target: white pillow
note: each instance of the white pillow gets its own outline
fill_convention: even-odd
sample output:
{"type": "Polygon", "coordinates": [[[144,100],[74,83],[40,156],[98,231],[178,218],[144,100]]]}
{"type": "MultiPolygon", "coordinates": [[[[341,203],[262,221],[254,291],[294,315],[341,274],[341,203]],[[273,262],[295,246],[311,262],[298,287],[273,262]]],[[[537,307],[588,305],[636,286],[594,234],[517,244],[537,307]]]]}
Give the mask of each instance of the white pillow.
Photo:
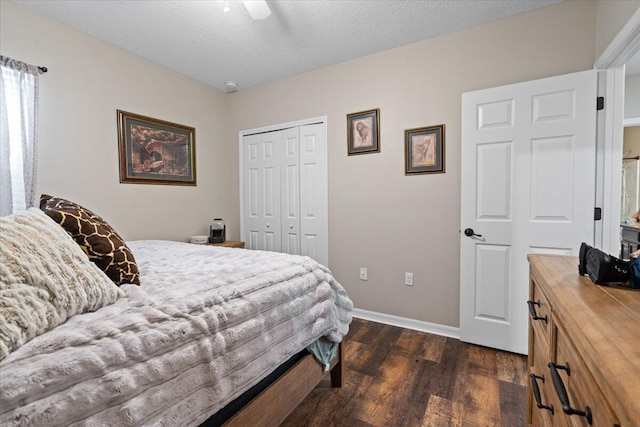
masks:
{"type": "Polygon", "coordinates": [[[63,228],[36,207],[0,219],[0,360],[31,339],[64,322],[73,315],[89,311],[114,303],[122,293],[118,288],[87,256],[63,228]]]}

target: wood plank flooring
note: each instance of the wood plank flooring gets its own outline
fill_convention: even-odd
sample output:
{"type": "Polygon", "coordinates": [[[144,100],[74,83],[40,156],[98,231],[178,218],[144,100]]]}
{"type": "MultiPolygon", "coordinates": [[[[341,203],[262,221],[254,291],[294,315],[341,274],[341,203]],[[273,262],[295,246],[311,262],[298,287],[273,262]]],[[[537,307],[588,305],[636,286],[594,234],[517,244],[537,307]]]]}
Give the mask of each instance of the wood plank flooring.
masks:
{"type": "Polygon", "coordinates": [[[332,389],[329,380],[323,380],[283,423],[283,427],[318,426],[347,426],[351,427],[368,426],[526,426],[526,357],[518,355],[464,343],[458,340],[358,319],[354,319],[347,337],[345,349],[346,372],[342,388],[332,389]]]}

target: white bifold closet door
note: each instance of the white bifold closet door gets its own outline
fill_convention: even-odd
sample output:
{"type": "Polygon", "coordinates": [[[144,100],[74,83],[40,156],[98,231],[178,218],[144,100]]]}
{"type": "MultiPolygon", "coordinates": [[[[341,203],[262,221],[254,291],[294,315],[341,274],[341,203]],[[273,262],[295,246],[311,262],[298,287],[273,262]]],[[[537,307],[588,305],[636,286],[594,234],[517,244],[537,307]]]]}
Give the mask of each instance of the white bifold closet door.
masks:
{"type": "Polygon", "coordinates": [[[267,250],[309,256],[326,266],[327,260],[327,189],[326,166],[326,133],[324,124],[312,124],[243,136],[242,144],[243,202],[244,237],[247,249],[267,250]]]}

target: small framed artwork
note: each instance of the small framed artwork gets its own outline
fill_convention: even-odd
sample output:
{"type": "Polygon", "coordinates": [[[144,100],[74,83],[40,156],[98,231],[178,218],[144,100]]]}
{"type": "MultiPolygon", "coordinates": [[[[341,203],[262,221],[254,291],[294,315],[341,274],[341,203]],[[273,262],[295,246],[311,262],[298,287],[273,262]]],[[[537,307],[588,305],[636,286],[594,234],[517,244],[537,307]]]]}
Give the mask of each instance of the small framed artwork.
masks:
{"type": "Polygon", "coordinates": [[[353,155],[380,152],[379,129],[379,108],[350,114],[347,114],[347,131],[348,155],[353,155]]]}
{"type": "Polygon", "coordinates": [[[120,183],[180,185],[196,186],[195,137],[195,129],[190,127],[148,117],[123,111],[117,109],[120,177],[120,183]]]}
{"type": "Polygon", "coordinates": [[[405,130],[405,175],[422,174],[441,173],[445,173],[445,124],[439,125],[405,130]]]}

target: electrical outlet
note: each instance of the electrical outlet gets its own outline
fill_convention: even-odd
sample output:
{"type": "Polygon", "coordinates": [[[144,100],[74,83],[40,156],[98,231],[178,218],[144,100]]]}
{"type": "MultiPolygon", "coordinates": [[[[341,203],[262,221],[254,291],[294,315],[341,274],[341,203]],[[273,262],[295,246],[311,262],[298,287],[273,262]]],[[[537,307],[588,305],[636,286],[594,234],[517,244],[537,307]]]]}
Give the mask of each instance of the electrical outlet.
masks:
{"type": "Polygon", "coordinates": [[[413,278],[413,273],[409,272],[405,272],[405,285],[409,286],[413,286],[413,282],[414,276],[413,278]]]}
{"type": "Polygon", "coordinates": [[[367,281],[368,279],[368,277],[367,268],[362,267],[361,269],[360,267],[360,280],[367,281]]]}

